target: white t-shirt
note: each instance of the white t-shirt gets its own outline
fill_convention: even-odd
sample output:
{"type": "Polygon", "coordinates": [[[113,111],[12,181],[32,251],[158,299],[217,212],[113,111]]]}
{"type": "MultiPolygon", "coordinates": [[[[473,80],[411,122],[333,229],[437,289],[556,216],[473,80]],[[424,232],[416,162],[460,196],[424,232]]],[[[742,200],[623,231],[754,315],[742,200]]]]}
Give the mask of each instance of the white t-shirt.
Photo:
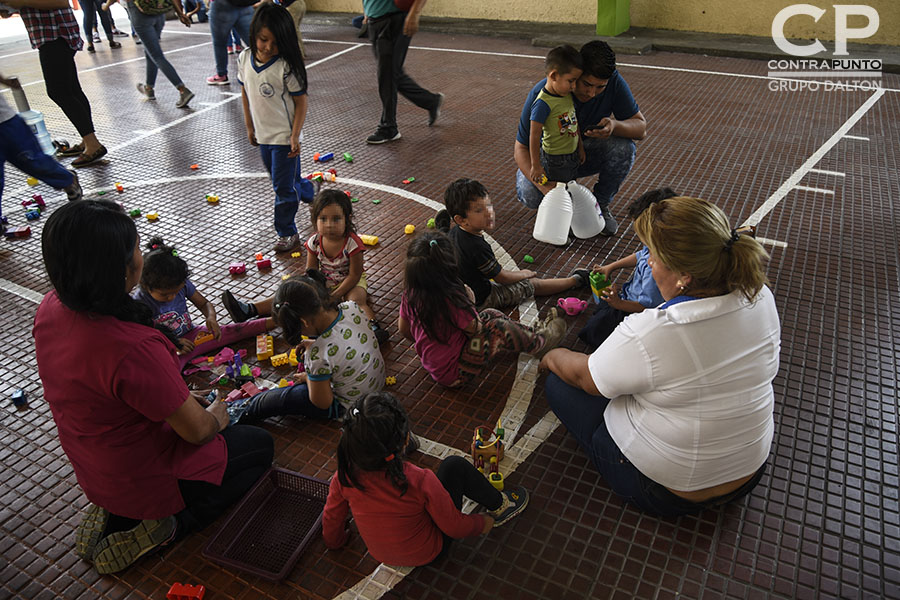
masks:
{"type": "Polygon", "coordinates": [[[772,292],[764,286],[752,304],[737,291],[727,295],[681,302],[664,309],[653,309],[630,315],[589,358],[589,371],[598,390],[611,400],[604,413],[607,429],[623,454],[647,477],[671,489],[690,492],[733,481],[753,473],[767,460],[774,432],[772,382],[779,368],[780,324],[772,292]]]}
{"type": "MultiPolygon", "coordinates": [[[[247,95],[257,143],[271,145],[289,145],[294,115],[294,102],[292,97],[305,94],[308,90],[304,72],[302,81],[291,71],[287,62],[279,55],[262,65],[257,65],[249,47],[239,54],[238,79],[247,95]]],[[[303,139],[301,131],[300,142],[303,139]]]]}

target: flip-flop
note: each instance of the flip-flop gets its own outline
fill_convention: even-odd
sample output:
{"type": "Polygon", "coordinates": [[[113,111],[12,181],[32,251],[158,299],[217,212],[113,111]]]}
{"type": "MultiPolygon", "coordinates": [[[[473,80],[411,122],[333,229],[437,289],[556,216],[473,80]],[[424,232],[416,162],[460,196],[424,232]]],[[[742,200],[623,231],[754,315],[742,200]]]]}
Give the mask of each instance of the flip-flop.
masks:
{"type": "Polygon", "coordinates": [[[73,146],[68,145],[68,143],[63,144],[61,143],[60,147],[57,151],[57,155],[65,157],[73,156],[77,156],[83,153],[85,149],[83,143],[79,143],[73,146]]]}
{"type": "Polygon", "coordinates": [[[71,166],[78,168],[91,165],[97,162],[107,154],[107,149],[102,144],[98,150],[91,154],[87,154],[83,152],[71,164],[71,166]]]}

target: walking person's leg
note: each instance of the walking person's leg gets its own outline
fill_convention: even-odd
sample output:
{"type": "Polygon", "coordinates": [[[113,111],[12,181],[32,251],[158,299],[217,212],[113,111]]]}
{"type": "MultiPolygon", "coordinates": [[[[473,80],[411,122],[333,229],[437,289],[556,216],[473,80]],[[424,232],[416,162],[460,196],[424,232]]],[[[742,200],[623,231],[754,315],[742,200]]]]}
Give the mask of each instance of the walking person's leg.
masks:
{"type": "Polygon", "coordinates": [[[209,22],[216,69],[216,73],[207,79],[207,83],[211,85],[228,85],[228,58],[227,51],[228,37],[234,24],[234,16],[235,8],[230,5],[227,0],[215,0],[210,4],[209,15],[209,22]]]}
{"type": "Polygon", "coordinates": [[[273,145],[266,146],[266,150],[263,154],[265,163],[268,159],[267,167],[271,175],[274,189],[276,196],[274,210],[274,225],[281,245],[276,244],[276,251],[286,251],[297,245],[298,230],[295,221],[296,214],[299,208],[300,198],[299,186],[295,185],[297,157],[290,158],[287,156],[290,148],[286,146],[273,145]],[[291,243],[281,241],[286,238],[291,238],[291,243]]]}
{"type": "Polygon", "coordinates": [[[402,20],[400,23],[401,31],[394,39],[394,47],[392,55],[393,63],[392,70],[398,93],[420,108],[430,111],[438,106],[442,101],[442,96],[431,92],[423,88],[405,72],[404,65],[411,38],[402,34],[402,20]]]}
{"type": "Polygon", "coordinates": [[[381,143],[394,140],[400,137],[396,121],[397,101],[397,76],[394,71],[395,65],[394,55],[396,36],[399,30],[395,25],[396,17],[385,17],[370,22],[368,32],[373,45],[373,51],[376,61],[376,73],[380,100],[382,105],[382,115],[376,132],[366,140],[370,143],[381,143]]]}
{"type": "Polygon", "coordinates": [[[82,22],[83,26],[83,33],[87,39],[86,50],[89,52],[94,52],[93,30],[96,20],[96,5],[94,4],[94,0],[82,0],[81,5],[83,14],[83,18],[82,22]]]}

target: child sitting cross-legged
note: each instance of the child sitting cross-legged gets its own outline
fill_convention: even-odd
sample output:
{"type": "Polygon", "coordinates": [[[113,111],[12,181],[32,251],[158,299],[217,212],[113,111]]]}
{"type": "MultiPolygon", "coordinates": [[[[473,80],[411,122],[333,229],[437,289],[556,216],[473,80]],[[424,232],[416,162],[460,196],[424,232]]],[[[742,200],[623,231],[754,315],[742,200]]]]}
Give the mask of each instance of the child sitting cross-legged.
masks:
{"type": "Polygon", "coordinates": [[[151,309],[153,322],[168,335],[178,348],[180,368],[184,368],[194,358],[214,351],[234,342],[258,335],[275,328],[275,321],[270,318],[260,318],[241,323],[219,326],[214,307],[196,288],[189,278],[190,272],[187,262],[180,257],[175,247],[166,245],[161,237],[152,237],[147,246],[148,251],[143,256],[143,270],[138,288],[132,293],[133,297],[151,309]],[[187,299],[204,314],[205,326],[194,326],[187,305],[187,299]],[[197,343],[200,336],[213,338],[197,343]]]}
{"type": "Polygon", "coordinates": [[[408,246],[405,270],[405,288],[402,296],[398,323],[401,334],[413,341],[422,365],[438,383],[450,387],[460,386],[466,377],[475,376],[486,363],[501,351],[530,353],[539,359],[562,340],[566,332],[565,320],[556,316],[556,309],[551,309],[548,318],[536,329],[515,321],[496,309],[475,310],[473,291],[460,280],[455,249],[450,239],[443,233],[429,231],[412,239],[408,246]]]}
{"type": "Polygon", "coordinates": [[[570,289],[583,287],[589,283],[589,270],[579,268],[565,278],[540,279],[532,270],[506,270],[499,264],[490,245],[484,238],[484,232],[494,230],[494,212],[486,187],[477,181],[463,178],[452,182],[444,194],[445,210],[439,211],[435,218],[438,229],[447,231],[457,247],[461,279],[471,288],[475,296],[474,304],[478,309],[511,307],[532,296],[545,296],[557,294],[570,289]],[[450,229],[451,219],[455,226],[450,229]]]}
{"type": "MultiPolygon", "coordinates": [[[[645,245],[635,253],[607,265],[595,266],[593,270],[601,273],[609,280],[615,271],[624,268],[635,268],[631,277],[621,288],[615,283],[603,289],[601,293],[601,300],[596,309],[594,314],[578,334],[578,337],[593,349],[599,347],[628,315],[641,312],[647,308],[654,308],[664,301],[654,280],[648,262],[649,248],[645,245]]],[[[628,215],[635,220],[643,211],[653,204],[678,195],[671,189],[667,187],[648,191],[632,202],[628,209],[628,215]]]]}
{"type": "Polygon", "coordinates": [[[436,474],[406,462],[404,456],[410,436],[407,412],[390,393],[380,393],[359,399],[345,414],[337,451],[338,462],[337,473],[332,477],[323,516],[323,538],[327,547],[337,549],[346,543],[350,535],[346,527],[348,512],[352,513],[360,534],[373,558],[389,565],[418,566],[429,564],[446,554],[453,539],[483,535],[521,513],[527,505],[529,496],[524,488],[509,488],[499,493],[466,458],[451,455],[442,462],[436,474]],[[489,509],[487,514],[462,514],[461,509],[463,495],[489,509]]]}

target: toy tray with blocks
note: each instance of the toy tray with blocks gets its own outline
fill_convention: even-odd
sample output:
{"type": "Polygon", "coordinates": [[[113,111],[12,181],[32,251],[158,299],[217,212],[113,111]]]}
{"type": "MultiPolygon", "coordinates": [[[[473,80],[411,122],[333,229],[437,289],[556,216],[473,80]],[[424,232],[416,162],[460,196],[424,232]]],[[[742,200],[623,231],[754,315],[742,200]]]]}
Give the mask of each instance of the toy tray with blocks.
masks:
{"type": "Polygon", "coordinates": [[[305,549],[321,531],[322,515],[329,487],[328,482],[283,469],[271,468],[233,510],[219,530],[208,542],[203,550],[203,555],[221,564],[244,570],[272,580],[280,580],[287,576],[305,549]]]}

